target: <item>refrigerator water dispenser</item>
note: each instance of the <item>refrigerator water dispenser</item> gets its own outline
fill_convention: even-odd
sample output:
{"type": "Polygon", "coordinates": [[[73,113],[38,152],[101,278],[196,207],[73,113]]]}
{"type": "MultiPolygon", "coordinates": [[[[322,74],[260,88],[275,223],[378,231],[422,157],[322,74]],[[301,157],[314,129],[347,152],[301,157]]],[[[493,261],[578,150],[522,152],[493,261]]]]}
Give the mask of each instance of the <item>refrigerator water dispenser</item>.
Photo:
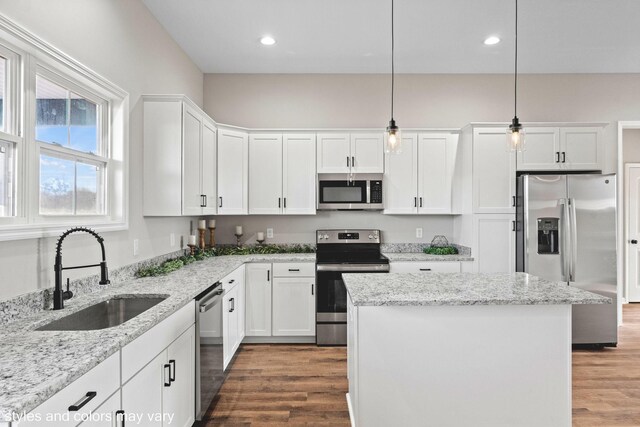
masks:
{"type": "Polygon", "coordinates": [[[558,232],[559,218],[546,217],[537,219],[538,250],[538,254],[559,254],[559,239],[558,232]]]}

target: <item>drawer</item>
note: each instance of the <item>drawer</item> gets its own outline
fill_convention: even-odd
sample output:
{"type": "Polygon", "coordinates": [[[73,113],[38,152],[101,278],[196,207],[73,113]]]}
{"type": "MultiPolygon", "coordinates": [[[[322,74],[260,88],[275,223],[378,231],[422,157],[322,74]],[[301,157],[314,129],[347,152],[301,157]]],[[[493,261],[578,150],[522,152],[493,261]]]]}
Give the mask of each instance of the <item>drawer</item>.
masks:
{"type": "Polygon", "coordinates": [[[459,273],[461,270],[460,262],[454,261],[426,261],[422,262],[404,261],[390,262],[390,273],[417,273],[426,272],[449,273],[459,273]]]}
{"type": "Polygon", "coordinates": [[[120,352],[118,351],[60,391],[29,413],[29,418],[19,423],[19,427],[42,426],[53,426],[57,427],[76,426],[90,413],[94,411],[114,393],[120,386],[120,352]],[[80,406],[82,402],[86,402],[78,411],[69,411],[70,406],[75,405],[80,406]],[[54,421],[47,422],[47,417],[59,417],[54,421]],[[95,393],[95,397],[90,397],[90,393],[95,393]]]}
{"type": "Polygon", "coordinates": [[[222,287],[226,293],[233,289],[237,285],[244,282],[245,268],[243,264],[242,266],[238,268],[231,273],[226,276],[219,281],[222,283],[222,287]]]}
{"type": "Polygon", "coordinates": [[[273,263],[273,277],[315,277],[315,263],[309,262],[303,263],[273,263]]]}
{"type": "Polygon", "coordinates": [[[126,382],[137,372],[153,359],[195,322],[195,302],[193,300],[184,307],[180,309],[133,341],[122,348],[122,385],[126,382]]]}

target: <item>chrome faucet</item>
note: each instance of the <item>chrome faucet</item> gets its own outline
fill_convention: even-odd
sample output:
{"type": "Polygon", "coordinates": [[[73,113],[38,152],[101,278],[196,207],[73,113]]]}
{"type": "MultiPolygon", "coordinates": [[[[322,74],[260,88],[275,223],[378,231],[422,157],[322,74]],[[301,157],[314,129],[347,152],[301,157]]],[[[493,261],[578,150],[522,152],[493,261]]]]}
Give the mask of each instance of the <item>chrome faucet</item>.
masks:
{"type": "Polygon", "coordinates": [[[73,295],[69,288],[69,281],[67,281],[67,291],[62,291],[62,274],[63,270],[96,267],[100,266],[101,276],[100,285],[106,285],[110,283],[108,279],[108,272],[105,253],[104,239],[94,231],[90,229],[82,227],[77,227],[65,231],[60,237],[57,242],[55,264],[54,268],[55,274],[55,288],[53,298],[54,310],[58,310],[64,308],[64,300],[70,299],[73,295]],[[95,237],[101,247],[102,257],[102,261],[98,264],[84,265],[69,267],[62,267],[62,260],[61,247],[63,241],[66,237],[75,232],[85,232],[90,234],[95,237]]]}

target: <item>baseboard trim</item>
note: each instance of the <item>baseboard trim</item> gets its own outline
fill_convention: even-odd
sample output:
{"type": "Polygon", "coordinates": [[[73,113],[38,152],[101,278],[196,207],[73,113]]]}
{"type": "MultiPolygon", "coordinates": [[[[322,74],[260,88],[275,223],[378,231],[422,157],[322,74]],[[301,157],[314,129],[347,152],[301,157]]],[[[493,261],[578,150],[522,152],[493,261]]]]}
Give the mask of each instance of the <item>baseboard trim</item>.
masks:
{"type": "Polygon", "coordinates": [[[316,344],[316,336],[250,336],[252,337],[246,336],[241,343],[248,344],[262,344],[260,343],[271,344],[279,343],[286,344],[296,344],[300,343],[309,344],[309,343],[316,344]]]}
{"type": "Polygon", "coordinates": [[[354,414],[352,405],[349,393],[346,393],[346,397],[348,408],[351,426],[354,427],[356,427],[354,414]]]}

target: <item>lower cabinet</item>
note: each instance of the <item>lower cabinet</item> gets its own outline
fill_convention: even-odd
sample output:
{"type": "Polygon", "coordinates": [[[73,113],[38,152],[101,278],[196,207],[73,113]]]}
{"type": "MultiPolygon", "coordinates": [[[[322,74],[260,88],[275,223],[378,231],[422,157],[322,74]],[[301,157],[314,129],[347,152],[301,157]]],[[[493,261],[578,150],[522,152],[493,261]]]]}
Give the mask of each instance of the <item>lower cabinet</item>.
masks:
{"type": "Polygon", "coordinates": [[[304,278],[276,277],[273,281],[272,293],[273,301],[272,309],[273,313],[272,332],[274,336],[315,336],[315,278],[311,277],[304,278]]]}
{"type": "Polygon", "coordinates": [[[472,249],[476,264],[475,272],[482,273],[510,273],[515,272],[515,260],[516,256],[515,245],[515,215],[505,214],[479,214],[474,216],[474,246],[472,249]]]}
{"type": "Polygon", "coordinates": [[[126,414],[142,414],[142,419],[132,420],[128,420],[127,425],[142,425],[152,427],[156,426],[162,427],[162,420],[153,420],[153,414],[162,414],[162,399],[163,389],[169,380],[168,373],[165,373],[164,366],[167,361],[165,352],[157,356],[128,382],[122,388],[123,409],[126,414]]]}
{"type": "Polygon", "coordinates": [[[109,427],[126,425],[126,420],[124,417],[124,412],[121,408],[121,391],[119,390],[111,396],[108,400],[103,403],[89,416],[80,425],[84,427],[109,427]]]}
{"type": "Polygon", "coordinates": [[[270,263],[248,263],[246,266],[246,302],[245,306],[246,314],[246,320],[245,325],[246,331],[246,335],[251,337],[266,336],[271,336],[272,332],[271,321],[271,308],[272,304],[271,295],[272,267],[270,263]]]}
{"type": "Polygon", "coordinates": [[[390,273],[418,273],[427,272],[450,273],[457,273],[461,271],[461,263],[456,261],[395,261],[390,263],[390,273]]]}
{"type": "Polygon", "coordinates": [[[245,335],[245,267],[242,266],[221,280],[225,292],[222,305],[223,315],[223,326],[224,332],[223,336],[224,368],[226,370],[228,366],[239,347],[245,335]]]}

